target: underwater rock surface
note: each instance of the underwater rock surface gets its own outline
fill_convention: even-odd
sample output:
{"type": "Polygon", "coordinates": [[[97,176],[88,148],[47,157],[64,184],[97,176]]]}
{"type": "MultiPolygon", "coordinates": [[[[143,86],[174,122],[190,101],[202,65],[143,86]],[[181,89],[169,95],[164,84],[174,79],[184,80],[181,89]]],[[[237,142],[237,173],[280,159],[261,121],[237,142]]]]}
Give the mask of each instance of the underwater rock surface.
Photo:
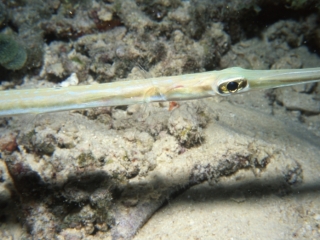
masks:
{"type": "Polygon", "coordinates": [[[17,42],[11,37],[4,34],[0,34],[0,64],[7,69],[12,70],[17,70],[21,69],[24,65],[27,59],[27,54],[23,46],[17,42]]]}
{"type": "MultiPolygon", "coordinates": [[[[91,109],[57,113],[0,118],[0,239],[146,239],[169,238],[182,239],[193,238],[233,238],[262,239],[319,238],[320,143],[320,84],[310,84],[280,89],[186,102],[149,104],[91,109]]],[[[4,1],[0,3],[1,31],[14,31],[19,39],[25,43],[28,56],[23,75],[8,74],[4,68],[0,74],[1,90],[58,86],[75,73],[80,84],[93,84],[115,81],[125,78],[129,80],[215,70],[236,66],[253,69],[273,69],[319,67],[319,7],[316,1],[269,1],[263,0],[233,1],[177,1],[157,0],[71,1],[57,0],[51,1],[28,0],[24,1],[4,1]]]]}

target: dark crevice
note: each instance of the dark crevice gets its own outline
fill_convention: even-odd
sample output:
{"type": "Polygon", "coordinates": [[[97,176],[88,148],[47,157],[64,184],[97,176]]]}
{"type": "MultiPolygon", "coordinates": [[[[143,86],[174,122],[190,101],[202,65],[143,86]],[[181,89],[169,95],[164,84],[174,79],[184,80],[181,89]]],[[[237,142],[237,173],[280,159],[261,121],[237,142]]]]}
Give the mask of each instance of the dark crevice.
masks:
{"type": "Polygon", "coordinates": [[[60,41],[68,43],[70,40],[69,38],[63,37],[58,37],[56,34],[52,33],[47,33],[45,34],[44,35],[44,39],[45,43],[49,45],[51,42],[56,41],[60,41]]]}
{"type": "Polygon", "coordinates": [[[77,44],[75,48],[76,51],[82,55],[87,56],[85,57],[91,58],[90,53],[89,55],[89,51],[85,45],[83,45],[77,44]]]}
{"type": "Polygon", "coordinates": [[[19,30],[18,26],[11,21],[9,21],[5,24],[9,27],[10,27],[10,29],[17,33],[19,32],[19,30]]]}
{"type": "Polygon", "coordinates": [[[271,25],[281,20],[294,20],[298,21],[305,17],[309,16],[314,13],[317,13],[317,9],[315,7],[311,7],[306,9],[296,10],[289,8],[283,5],[274,6],[272,3],[267,5],[261,6],[261,11],[257,13],[253,11],[247,11],[247,13],[243,14],[237,19],[225,23],[225,31],[231,36],[232,44],[233,44],[241,40],[241,38],[249,39],[260,35],[262,31],[263,31],[271,25]],[[245,35],[236,34],[240,32],[245,35]]]}

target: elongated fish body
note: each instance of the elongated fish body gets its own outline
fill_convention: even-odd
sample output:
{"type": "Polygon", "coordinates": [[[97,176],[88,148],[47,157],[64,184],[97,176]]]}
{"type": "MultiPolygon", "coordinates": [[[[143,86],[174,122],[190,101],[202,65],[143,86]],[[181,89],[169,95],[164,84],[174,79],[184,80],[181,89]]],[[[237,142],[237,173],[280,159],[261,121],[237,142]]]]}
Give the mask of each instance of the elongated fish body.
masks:
{"type": "Polygon", "coordinates": [[[35,89],[16,90],[0,91],[0,116],[8,116],[32,113],[39,113],[71,110],[107,106],[112,106],[127,105],[153,102],[176,101],[196,99],[210,97],[216,95],[227,95],[241,93],[249,91],[267,89],[320,81],[320,68],[277,70],[248,70],[236,67],[218,71],[214,71],[192,74],[128,81],[121,81],[110,83],[90,85],[35,89]]]}

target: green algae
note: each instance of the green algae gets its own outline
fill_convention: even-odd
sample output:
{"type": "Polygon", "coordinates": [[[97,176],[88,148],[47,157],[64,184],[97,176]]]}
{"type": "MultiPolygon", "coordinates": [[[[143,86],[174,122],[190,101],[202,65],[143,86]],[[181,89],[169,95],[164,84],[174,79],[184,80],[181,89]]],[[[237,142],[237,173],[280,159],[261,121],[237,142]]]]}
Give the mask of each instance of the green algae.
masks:
{"type": "Polygon", "coordinates": [[[25,64],[27,59],[27,53],[23,46],[15,40],[12,37],[5,34],[0,34],[0,64],[7,69],[12,70],[18,70],[22,68],[25,64]]]}

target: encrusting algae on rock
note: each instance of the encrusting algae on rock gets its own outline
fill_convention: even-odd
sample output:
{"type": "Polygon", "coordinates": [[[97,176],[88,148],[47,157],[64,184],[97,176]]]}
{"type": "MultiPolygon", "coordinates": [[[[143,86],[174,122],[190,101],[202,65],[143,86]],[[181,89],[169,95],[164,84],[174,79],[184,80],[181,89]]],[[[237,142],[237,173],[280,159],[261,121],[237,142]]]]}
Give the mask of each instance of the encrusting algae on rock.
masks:
{"type": "Polygon", "coordinates": [[[27,54],[26,51],[22,45],[14,40],[14,38],[4,34],[0,34],[0,64],[4,67],[10,70],[18,70],[22,68],[26,62],[27,58],[27,54]]]}

